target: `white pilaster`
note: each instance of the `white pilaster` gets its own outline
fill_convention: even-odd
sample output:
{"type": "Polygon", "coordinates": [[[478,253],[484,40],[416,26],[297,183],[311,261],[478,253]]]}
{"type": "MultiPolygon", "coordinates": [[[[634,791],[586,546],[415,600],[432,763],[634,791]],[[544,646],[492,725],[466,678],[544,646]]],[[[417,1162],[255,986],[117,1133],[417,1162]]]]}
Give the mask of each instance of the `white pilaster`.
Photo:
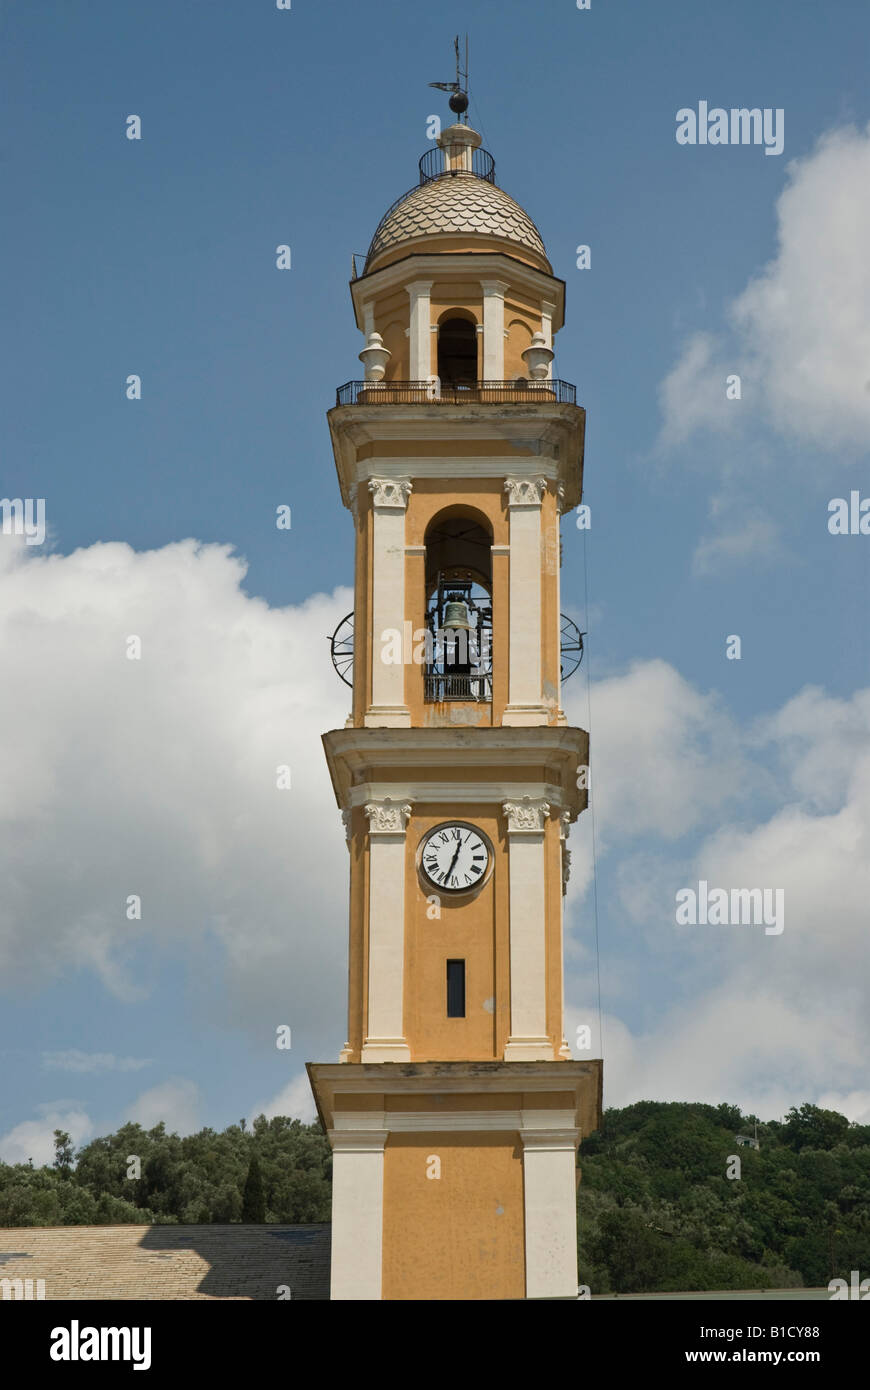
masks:
{"type": "Polygon", "coordinates": [[[506,282],[497,281],[482,281],[483,301],[483,380],[502,381],[504,376],[504,297],[509,287],[506,282]]]}
{"type": "Polygon", "coordinates": [[[554,1049],[547,1033],[546,986],[546,889],[544,825],[551,808],[543,799],[526,797],[520,802],[505,802],[503,809],[507,820],[509,873],[510,1008],[510,1033],[504,1052],[504,1061],[554,1060],[554,1049]]]}
{"type": "Polygon", "coordinates": [[[371,703],[365,715],[365,725],[371,727],[410,727],[410,712],[405,703],[405,668],[403,660],[384,661],[385,655],[395,656],[395,644],[390,644],[389,633],[402,634],[405,617],[405,518],[408,498],[413,486],[406,480],[371,479],[368,485],[373,497],[372,612],[372,686],[371,703]]]}
{"type": "Polygon", "coordinates": [[[409,346],[410,351],[409,376],[410,381],[426,381],[431,374],[431,343],[430,322],[431,318],[430,293],[433,282],[416,281],[406,287],[410,302],[409,346]]]}
{"type": "Polygon", "coordinates": [[[404,909],[405,885],[405,832],[412,805],[387,800],[368,802],[363,809],[369,821],[368,1011],[367,1035],[362,1048],[361,1061],[410,1061],[410,1048],[404,1036],[404,1013],[403,1004],[405,949],[404,909]]]}
{"type": "Polygon", "coordinates": [[[510,519],[509,613],[509,681],[508,702],[501,722],[506,725],[535,725],[548,723],[548,713],[542,699],[542,554],[541,511],[542,497],[547,485],[544,478],[524,479],[509,478],[505,481],[510,519]]]}
{"type": "Polygon", "coordinates": [[[523,1151],[525,1223],[526,1298],[576,1298],[578,1289],[577,1266],[576,1151],[579,1134],[577,1130],[520,1130],[523,1151]]]}
{"type": "Polygon", "coordinates": [[[385,1131],[345,1132],[332,1130],[329,1136],[333,1154],[332,1207],[331,1300],[380,1300],[382,1293],[383,1186],[385,1131]]]}

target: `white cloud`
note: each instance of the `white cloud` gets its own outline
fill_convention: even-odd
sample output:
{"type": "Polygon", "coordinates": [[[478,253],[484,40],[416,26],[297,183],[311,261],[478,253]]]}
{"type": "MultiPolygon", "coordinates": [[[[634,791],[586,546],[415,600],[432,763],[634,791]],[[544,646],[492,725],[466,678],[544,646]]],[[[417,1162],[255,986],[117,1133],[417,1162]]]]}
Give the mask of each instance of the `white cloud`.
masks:
{"type": "Polygon", "coordinates": [[[194,1132],[197,1127],[200,1097],[198,1088],[194,1082],[181,1078],[173,1078],[140,1094],[125,1112],[125,1119],[130,1122],[138,1123],[145,1129],[153,1128],[162,1121],[168,1133],[175,1132],[184,1135],[194,1132]]]}
{"type": "Polygon", "coordinates": [[[0,1160],[8,1164],[25,1163],[32,1159],[35,1168],[54,1162],[54,1129],[69,1132],[74,1147],[78,1148],[92,1135],[93,1125],[88,1115],[78,1108],[71,1107],[64,1103],[55,1103],[36,1107],[41,1113],[41,1119],[21,1122],[0,1139],[0,1160]]]}
{"type": "Polygon", "coordinates": [[[268,1119],[278,1116],[287,1116],[298,1119],[305,1123],[312,1123],[316,1116],[316,1108],[307,1073],[303,1071],[286,1084],[272,1100],[255,1108],[251,1116],[251,1120],[261,1113],[268,1119]]]}
{"type": "Polygon", "coordinates": [[[721,355],[723,348],[711,333],[694,333],[689,338],[680,358],[661,385],[659,393],[663,417],[660,445],[675,446],[683,443],[697,430],[704,427],[725,431],[736,426],[740,421],[741,401],[730,401],[726,395],[726,378],[736,370],[735,364],[727,362],[721,355]]]}
{"type": "Polygon", "coordinates": [[[870,173],[870,125],[864,131],[849,127],[828,132],[809,155],[788,165],[789,182],[777,201],[778,239],[776,256],[745,288],[730,309],[731,333],[692,335],[660,389],[663,414],[662,445],[682,444],[700,427],[721,431],[739,423],[758,401],[775,428],[784,435],[837,454],[844,449],[866,451],[870,437],[870,173]],[[725,400],[724,375],[736,372],[742,377],[743,401],[725,400]]]}
{"type": "MultiPolygon", "coordinates": [[[[856,1120],[867,1112],[866,1055],[870,1023],[870,973],[866,970],[870,893],[870,690],[860,691],[849,701],[807,688],[773,715],[741,729],[661,663],[646,663],[593,689],[593,715],[601,711],[593,728],[593,783],[609,789],[603,855],[617,847],[620,857],[616,881],[629,955],[620,959],[616,944],[605,939],[602,972],[605,1006],[637,1009],[655,967],[672,980],[663,1004],[654,989],[656,1023],[641,1030],[612,1015],[605,1026],[605,1103],[620,1106],[639,1099],[730,1100],[769,1118],[806,1099],[841,1110],[856,1120]],[[711,886],[783,888],[786,924],[781,936],[767,936],[762,927],[676,927],[675,891],[705,878],[711,886]],[[614,824],[655,833],[648,807],[657,806],[665,822],[685,797],[687,823],[709,814],[713,827],[681,857],[612,839],[614,824]],[[727,737],[744,786],[739,818],[730,821],[732,787],[717,775],[717,760],[691,757],[693,729],[714,749],[727,737]],[[653,734],[636,736],[627,714],[644,726],[653,707],[653,734]],[[639,971],[633,958],[641,946],[652,954],[639,971]],[[765,814],[761,808],[775,790],[775,809],[765,814]],[[663,777],[661,762],[676,762],[663,777]]],[[[571,968],[568,998],[588,997],[592,956],[588,949],[571,968]]],[[[657,835],[667,842],[669,831],[663,823],[657,835]]]]}
{"type": "Polygon", "coordinates": [[[692,568],[695,575],[706,576],[719,573],[733,566],[759,561],[768,565],[781,557],[782,550],[779,540],[779,529],[775,523],[763,517],[748,517],[729,529],[703,537],[699,540],[692,557],[692,568]]]}
{"type": "MultiPolygon", "coordinates": [[[[590,772],[599,835],[604,848],[618,836],[622,839],[648,833],[671,840],[684,834],[742,793],[743,771],[732,722],[718,697],[700,693],[664,660],[634,663],[626,674],[594,682],[591,695],[590,772]]],[[[569,695],[565,700],[569,723],[585,724],[585,701],[569,695]]]]}
{"type": "MultiPolygon", "coordinates": [[[[634,1036],[617,1020],[605,1020],[605,1104],[620,1107],[641,1099],[698,1101],[713,1104],[728,1101],[764,1119],[781,1118],[791,1105],[811,1100],[822,1105],[829,1094],[830,1079],[842,1060],[842,1046],[846,1043],[851,1071],[860,1064],[859,1047],[821,1009],[808,1012],[784,999],[777,987],[757,986],[744,979],[740,988],[735,981],[669,1013],[660,1026],[634,1036]],[[832,1067],[832,1053],[838,1058],[832,1067]]],[[[862,1101],[838,1092],[839,1105],[829,1106],[858,1119],[862,1101]]]]}
{"type": "Polygon", "coordinates": [[[296,608],[274,608],[242,591],[246,565],[228,547],[185,541],[142,554],[121,543],[97,544],[68,555],[37,556],[16,537],[0,537],[0,661],[16,678],[0,682],[0,882],[0,972],[7,987],[39,985],[78,968],[91,972],[118,998],[145,997],[148,977],[165,952],[190,959],[200,1013],[258,1034],[286,1021],[311,1055],[341,1046],[346,942],[346,847],[320,741],[323,729],[344,726],[350,694],[332,670],[326,636],[352,605],[350,590],[313,596],[296,608]],[[293,771],[290,791],[276,789],[276,768],[287,763],[293,771]],[[126,903],[130,894],[142,897],[141,921],[126,919],[126,903]],[[142,638],[142,660],[126,659],[129,635],[142,638]]]}
{"type": "Polygon", "coordinates": [[[44,1068],[61,1070],[80,1073],[96,1073],[110,1071],[118,1071],[125,1072],[138,1070],[150,1065],[149,1059],[125,1058],[106,1053],[86,1053],[77,1049],[69,1049],[62,1051],[47,1051],[42,1053],[42,1063],[44,1068]]]}
{"type": "Polygon", "coordinates": [[[819,1097],[818,1104],[821,1108],[833,1110],[845,1115],[854,1122],[863,1125],[870,1125],[870,1091],[864,1090],[856,1090],[846,1094],[835,1091],[824,1093],[819,1097]]]}

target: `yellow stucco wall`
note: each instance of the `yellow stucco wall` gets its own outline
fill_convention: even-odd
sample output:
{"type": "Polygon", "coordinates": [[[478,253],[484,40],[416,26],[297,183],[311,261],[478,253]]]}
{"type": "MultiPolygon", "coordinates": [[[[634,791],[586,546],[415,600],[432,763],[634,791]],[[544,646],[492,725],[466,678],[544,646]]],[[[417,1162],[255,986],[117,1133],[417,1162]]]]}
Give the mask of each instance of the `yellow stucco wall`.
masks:
{"type": "MultiPolygon", "coordinates": [[[[508,695],[510,610],[509,605],[509,557],[505,554],[492,555],[493,647],[493,698],[491,706],[454,702],[425,704],[422,665],[410,661],[405,668],[405,702],[410,710],[412,727],[471,723],[475,725],[500,724],[508,695]]],[[[453,514],[468,516],[490,530],[494,547],[509,545],[510,525],[502,479],[450,479],[450,493],[445,497],[445,479],[416,477],[407,507],[405,538],[406,547],[422,547],[432,519],[453,514]]],[[[358,510],[354,616],[355,629],[354,722],[360,727],[372,696],[372,656],[370,639],[372,592],[372,499],[367,487],[361,485],[356,493],[358,510]]],[[[541,518],[541,594],[543,635],[542,670],[544,696],[550,707],[550,723],[557,722],[559,678],[559,517],[555,492],[551,486],[543,496],[541,518]]],[[[426,587],[424,555],[406,556],[405,621],[412,623],[412,634],[425,628],[426,587]]],[[[401,456],[409,446],[397,441],[378,450],[384,457],[401,456]]],[[[419,444],[415,449],[420,457],[450,454],[443,445],[425,450],[419,444]]]]}
{"type": "Polygon", "coordinates": [[[415,815],[409,828],[405,910],[406,940],[405,990],[406,1034],[414,1060],[483,1060],[500,1058],[499,1039],[506,1038],[509,1025],[509,999],[496,977],[496,965],[508,957],[507,851],[494,805],[457,805],[451,802],[426,806],[424,815],[415,815]],[[454,819],[466,820],[487,835],[493,846],[495,865],[489,881],[471,897],[452,898],[420,880],[415,861],[420,840],[438,823],[454,819]],[[446,960],[459,959],[466,961],[466,1017],[446,1017],[446,960]],[[430,896],[438,896],[440,904],[429,904],[430,896]],[[440,912],[438,917],[429,917],[428,912],[440,912]]]}
{"type": "MultiPolygon", "coordinates": [[[[510,1031],[509,852],[505,824],[498,803],[433,802],[415,803],[406,831],[405,906],[404,1031],[414,1061],[501,1060],[510,1031]],[[439,893],[418,873],[417,854],[421,840],[435,825],[454,820],[471,823],[486,835],[493,847],[493,870],[483,887],[467,897],[439,893]],[[466,1017],[446,1017],[446,960],[466,961],[466,1017]]],[[[359,1061],[367,1027],[367,978],[369,875],[368,825],[361,807],[352,812],[348,1024],[351,1061],[359,1061]]],[[[562,1000],[561,847],[559,819],[552,813],[545,823],[545,877],[547,1034],[557,1055],[563,1036],[562,1000]]],[[[454,769],[407,767],[403,774],[418,783],[446,779],[457,786],[480,778],[479,768],[458,766],[454,769]]],[[[508,765],[486,771],[498,781],[508,781],[515,773],[508,765]]],[[[533,779],[545,770],[533,766],[523,770],[533,779]]],[[[371,776],[378,781],[388,770],[372,767],[371,776]]]]}
{"type": "Polygon", "coordinates": [[[383,1296],[385,1300],[474,1300],[523,1298],[525,1290],[522,1155],[514,1134],[435,1134],[390,1135],[384,1155],[383,1296]],[[432,1156],[440,1159],[440,1178],[426,1176],[432,1156]]]}
{"type": "MultiPolygon", "coordinates": [[[[404,286],[376,296],[372,305],[373,324],[391,355],[385,370],[385,381],[408,381],[410,374],[410,351],[408,333],[410,322],[410,299],[404,286]]],[[[528,375],[528,368],[522,358],[522,352],[530,345],[533,334],[541,329],[541,301],[525,289],[510,283],[510,272],[508,268],[505,281],[508,286],[504,307],[505,346],[505,380],[528,375]]],[[[483,296],[480,279],[467,271],[451,280],[433,280],[430,292],[430,321],[435,326],[454,316],[468,318],[477,325],[483,324],[483,296]]],[[[431,333],[430,372],[437,375],[437,333],[431,333]]],[[[482,337],[478,335],[478,380],[483,378],[482,337]]],[[[407,282],[412,283],[418,275],[412,260],[408,265],[407,282]]]]}

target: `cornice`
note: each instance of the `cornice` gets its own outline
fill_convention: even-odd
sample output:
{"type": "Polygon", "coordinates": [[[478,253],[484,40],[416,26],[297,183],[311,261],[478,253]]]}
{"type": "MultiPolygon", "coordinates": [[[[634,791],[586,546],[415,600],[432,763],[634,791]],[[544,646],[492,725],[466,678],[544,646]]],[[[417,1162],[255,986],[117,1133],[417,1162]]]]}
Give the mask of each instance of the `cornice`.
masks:
{"type": "Polygon", "coordinates": [[[329,731],[322,738],[337,803],[342,810],[386,795],[394,800],[431,801],[441,799],[521,802],[524,796],[538,796],[576,817],[586,805],[586,792],[576,787],[576,767],[588,762],[588,736],[583,730],[564,725],[502,726],[469,729],[439,728],[348,728],[329,731]],[[471,782],[457,783],[452,774],[459,768],[477,768],[481,775],[471,782]],[[444,776],[426,780],[409,772],[411,768],[444,769],[444,776]],[[536,773],[523,780],[522,768],[543,770],[536,773]],[[509,780],[504,777],[504,769],[510,768],[509,780]]]}
{"type": "MultiPolygon", "coordinates": [[[[602,1063],[598,1058],[581,1061],[559,1059],[551,1062],[499,1061],[348,1063],[308,1063],[307,1069],[324,1129],[335,1130],[339,1114],[353,1112],[353,1104],[336,1111],[335,1102],[338,1097],[411,1095],[426,1096],[514,1094],[523,1096],[521,1110],[508,1107],[532,1142],[540,1135],[542,1143],[559,1143],[566,1130],[578,1129],[581,1138],[600,1127],[602,1098],[602,1063]],[[562,1104],[556,1111],[543,1112],[535,1106],[536,1097],[555,1094],[568,1097],[574,1123],[566,1126],[567,1114],[562,1104]]],[[[403,1112],[378,1109],[370,1112],[370,1133],[378,1137],[403,1112]]],[[[428,1101],[420,1107],[425,1127],[438,1115],[450,1113],[440,1100],[434,1104],[428,1101]]],[[[353,1136],[352,1127],[340,1131],[353,1136]]]]}
{"type": "Polygon", "coordinates": [[[327,414],[342,502],[350,509],[353,490],[360,481],[373,477],[398,478],[400,474],[407,478],[441,477],[445,479],[493,477],[522,473],[530,466],[560,487],[560,510],[567,511],[580,504],[586,411],[580,406],[557,402],[470,405],[410,404],[335,406],[327,414]],[[447,439],[457,447],[454,455],[441,457],[413,455],[378,457],[377,445],[399,440],[409,444],[447,439]],[[461,444],[465,441],[491,440],[501,446],[498,456],[463,455],[461,444]],[[357,459],[359,445],[375,445],[371,458],[357,459]],[[510,452],[503,452],[506,442],[510,452]]]}
{"type": "Polygon", "coordinates": [[[454,252],[445,251],[426,254],[411,254],[350,282],[351,295],[357,328],[363,330],[362,306],[375,298],[425,279],[448,281],[467,276],[476,280],[499,280],[508,277],[509,286],[527,289],[553,307],[553,331],[557,333],[564,323],[564,313],[566,282],[504,252],[454,252]]]}

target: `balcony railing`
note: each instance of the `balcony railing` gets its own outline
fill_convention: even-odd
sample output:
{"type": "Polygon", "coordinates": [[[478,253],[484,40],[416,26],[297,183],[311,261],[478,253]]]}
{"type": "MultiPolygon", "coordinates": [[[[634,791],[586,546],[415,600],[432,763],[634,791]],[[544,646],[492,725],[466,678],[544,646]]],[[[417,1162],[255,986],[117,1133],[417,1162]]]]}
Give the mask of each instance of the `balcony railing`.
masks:
{"type": "Polygon", "coordinates": [[[458,154],[450,155],[442,148],[436,146],[426,151],[419,161],[419,180],[422,185],[440,178],[468,174],[491,183],[495,184],[495,162],[491,154],[483,148],[471,149],[468,145],[458,154]],[[457,162],[451,167],[451,157],[457,162]]]}
{"type": "Polygon", "coordinates": [[[477,674],[425,673],[424,699],[426,703],[452,701],[492,702],[492,677],[491,672],[477,674]]]}
{"type": "Polygon", "coordinates": [[[511,381],[481,381],[467,385],[449,385],[423,381],[350,381],[337,389],[336,406],[413,404],[453,405],[462,404],[546,403],[576,404],[576,385],[560,380],[531,381],[524,377],[511,381]]]}

